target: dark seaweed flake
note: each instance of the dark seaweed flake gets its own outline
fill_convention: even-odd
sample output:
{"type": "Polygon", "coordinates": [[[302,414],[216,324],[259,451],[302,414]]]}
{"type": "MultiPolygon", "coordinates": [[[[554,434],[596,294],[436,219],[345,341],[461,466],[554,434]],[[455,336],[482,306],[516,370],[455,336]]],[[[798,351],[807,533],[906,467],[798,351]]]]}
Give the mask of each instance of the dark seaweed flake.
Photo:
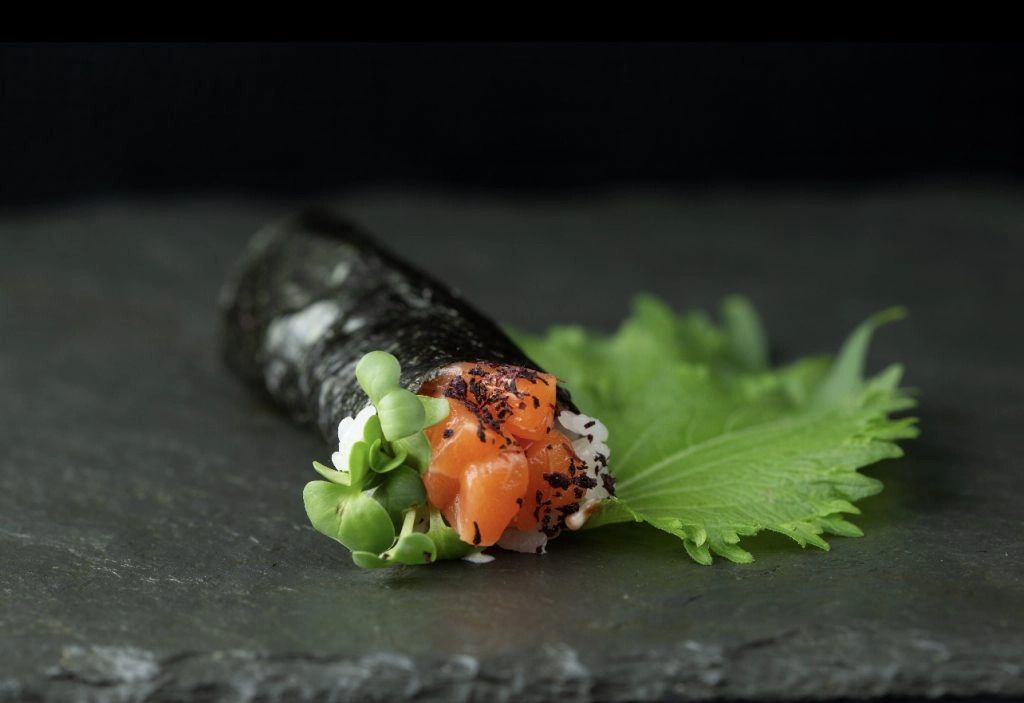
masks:
{"type": "Polygon", "coordinates": [[[615,496],[615,480],[613,476],[607,473],[601,475],[602,482],[605,489],[610,495],[615,496]]]}
{"type": "Polygon", "coordinates": [[[461,376],[456,376],[451,382],[446,389],[444,395],[456,399],[465,400],[467,396],[468,390],[467,384],[461,376]]]}
{"type": "Polygon", "coordinates": [[[551,472],[549,473],[544,473],[543,478],[548,484],[555,488],[566,489],[570,486],[570,479],[566,474],[559,472],[551,472]]]}
{"type": "Polygon", "coordinates": [[[581,488],[589,489],[597,486],[597,480],[594,478],[584,473],[581,473],[574,478],[574,483],[581,488]]]}

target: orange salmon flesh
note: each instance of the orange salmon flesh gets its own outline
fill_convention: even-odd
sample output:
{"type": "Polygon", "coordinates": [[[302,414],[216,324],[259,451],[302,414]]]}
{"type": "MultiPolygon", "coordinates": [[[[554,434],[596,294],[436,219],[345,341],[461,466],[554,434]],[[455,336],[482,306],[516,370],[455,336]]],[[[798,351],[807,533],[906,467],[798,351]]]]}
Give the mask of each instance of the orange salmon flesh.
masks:
{"type": "Polygon", "coordinates": [[[423,480],[429,502],[438,509],[464,542],[484,547],[496,543],[507,528],[542,532],[552,538],[564,527],[566,517],[579,510],[580,497],[597,482],[586,474],[583,462],[577,457],[568,438],[556,428],[556,377],[521,367],[475,363],[460,363],[447,367],[420,388],[420,394],[448,398],[450,413],[445,420],[425,430],[432,449],[432,460],[423,480]]]}

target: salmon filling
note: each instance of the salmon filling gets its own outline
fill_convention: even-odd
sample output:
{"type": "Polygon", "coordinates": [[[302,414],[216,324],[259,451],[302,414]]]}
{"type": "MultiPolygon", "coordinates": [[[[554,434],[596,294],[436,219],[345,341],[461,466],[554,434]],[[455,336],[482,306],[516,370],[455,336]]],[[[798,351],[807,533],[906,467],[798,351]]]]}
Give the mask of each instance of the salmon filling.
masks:
{"type": "MultiPolygon", "coordinates": [[[[425,430],[432,449],[432,461],[423,479],[428,498],[465,542],[483,547],[496,544],[509,529],[542,535],[537,552],[547,537],[555,537],[581,509],[581,500],[600,483],[574,449],[573,440],[559,428],[555,376],[520,367],[477,363],[460,363],[447,367],[420,388],[420,394],[449,399],[450,412],[446,420],[425,430]]],[[[603,488],[611,490],[610,475],[605,474],[603,488]]]]}

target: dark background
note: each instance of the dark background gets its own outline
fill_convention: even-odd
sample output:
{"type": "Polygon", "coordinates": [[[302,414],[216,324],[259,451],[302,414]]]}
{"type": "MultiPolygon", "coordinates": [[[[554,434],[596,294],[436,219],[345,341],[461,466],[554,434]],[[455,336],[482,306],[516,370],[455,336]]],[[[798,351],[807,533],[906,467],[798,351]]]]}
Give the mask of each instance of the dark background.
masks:
{"type": "Polygon", "coordinates": [[[15,206],[103,194],[217,191],[306,196],[350,187],[386,184],[496,187],[535,190],[628,183],[753,183],[844,184],[878,180],[1015,180],[1024,175],[1024,102],[1020,85],[1024,55],[1017,44],[946,43],[542,44],[169,44],[0,45],[0,205],[15,206]]]}

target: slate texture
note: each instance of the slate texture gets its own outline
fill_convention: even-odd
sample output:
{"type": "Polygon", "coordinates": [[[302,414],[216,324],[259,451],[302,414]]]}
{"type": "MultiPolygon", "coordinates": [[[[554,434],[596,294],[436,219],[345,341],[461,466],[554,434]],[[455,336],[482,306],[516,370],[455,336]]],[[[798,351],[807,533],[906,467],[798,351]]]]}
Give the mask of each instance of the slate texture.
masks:
{"type": "Polygon", "coordinates": [[[872,362],[904,361],[909,384],[921,390],[922,438],[907,445],[908,457],[868,469],[887,484],[884,493],[862,503],[864,539],[832,538],[832,551],[803,550],[772,535],[749,540],[755,564],[698,567],[672,538],[640,526],[618,526],[558,539],[546,557],[504,554],[487,567],[458,563],[374,572],[356,570],[344,552],[309,528],[300,502],[311,459],[330,457],[314,430],[294,426],[227,374],[216,352],[216,302],[223,273],[253,230],[298,204],[196,199],[94,203],[0,217],[0,700],[456,700],[673,700],[1024,695],[1024,318],[1024,191],[920,187],[845,193],[619,192],[528,202],[493,197],[375,192],[347,198],[352,215],[429,270],[442,271],[485,310],[507,323],[535,329],[560,320],[613,328],[637,290],[658,292],[679,307],[710,306],[727,293],[744,292],[759,306],[781,359],[834,349],[856,322],[884,306],[905,304],[912,316],[878,335],[872,362]],[[524,270],[530,283],[511,294],[494,280],[495,263],[524,270]]]}

